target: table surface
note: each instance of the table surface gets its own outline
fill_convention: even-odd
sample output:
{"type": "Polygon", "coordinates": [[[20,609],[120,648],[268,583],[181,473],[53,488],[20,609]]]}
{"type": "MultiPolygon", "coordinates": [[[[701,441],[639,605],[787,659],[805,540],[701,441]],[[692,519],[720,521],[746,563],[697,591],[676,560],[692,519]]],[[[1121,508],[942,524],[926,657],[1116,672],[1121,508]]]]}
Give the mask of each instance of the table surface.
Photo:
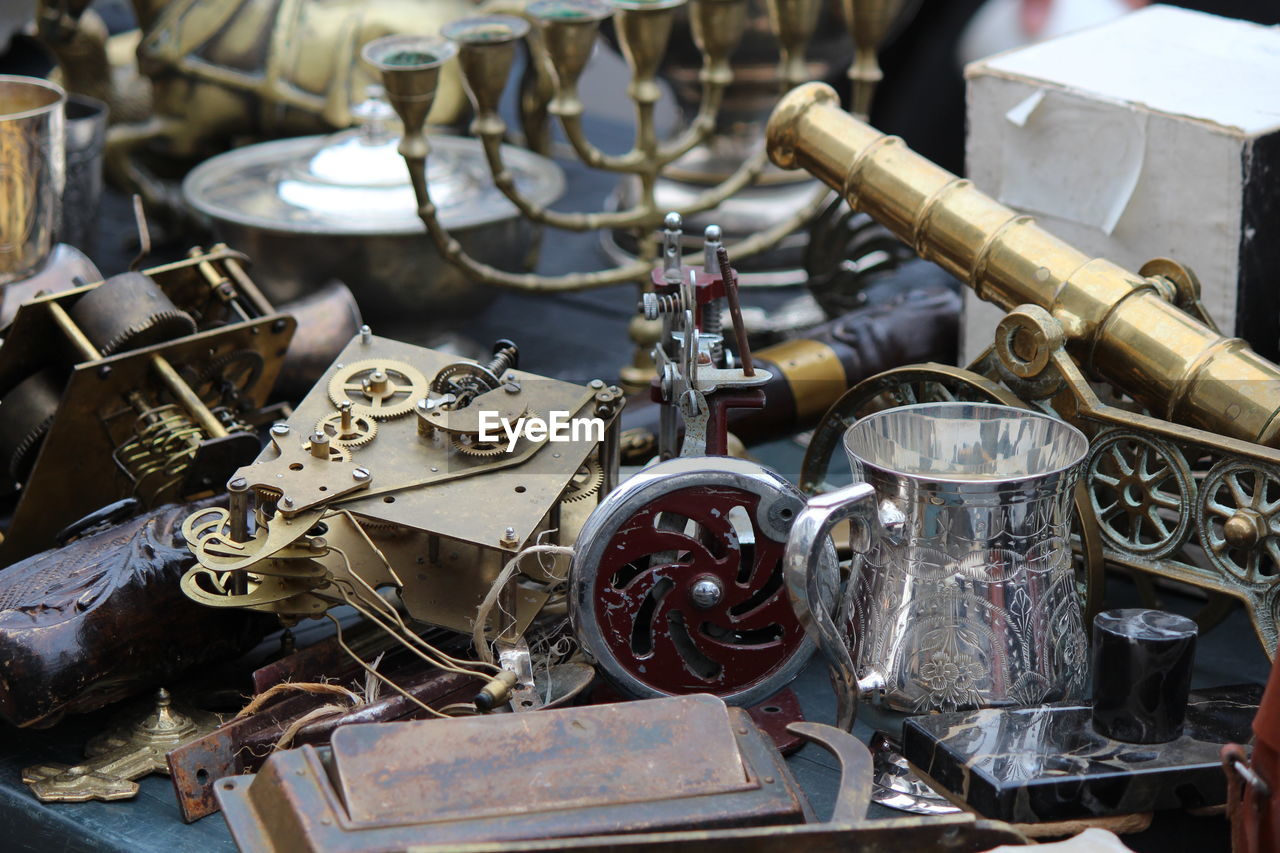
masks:
{"type": "MultiPolygon", "coordinates": [[[[75,763],[86,739],[100,730],[108,716],[105,712],[67,721],[48,730],[0,730],[0,838],[0,850],[218,851],[235,849],[222,819],[215,815],[188,826],[181,821],[168,778],[159,775],[142,779],[139,797],[127,802],[41,805],[20,781],[22,768],[40,762],[75,763]]],[[[637,291],[630,285],[579,293],[544,296],[498,292],[490,305],[449,330],[481,345],[506,336],[519,342],[524,369],[581,383],[596,377],[612,380],[631,355],[626,329],[635,307],[637,291]]],[[[1237,609],[1220,627],[1201,638],[1195,673],[1196,686],[1265,682],[1270,667],[1244,614],[1237,609]]],[[[1223,818],[1164,813],[1147,832],[1124,838],[1136,850],[1167,850],[1173,842],[1183,849],[1228,850],[1228,826],[1223,818]]],[[[105,197],[94,257],[105,275],[124,269],[136,250],[128,238],[132,228],[128,202],[116,193],[105,197]]],[[[821,818],[830,813],[838,774],[834,759],[816,746],[807,746],[789,759],[790,766],[821,818]]],[[[551,274],[609,266],[595,234],[558,234],[545,247],[538,271],[551,274]]],[[[823,665],[815,660],[793,684],[809,720],[833,722],[834,703],[823,665]]],[[[595,210],[612,186],[612,179],[565,163],[570,190],[557,208],[595,210]]],[[[758,459],[795,479],[803,450],[790,440],[753,449],[758,459]]],[[[378,333],[429,345],[442,330],[410,324],[374,329],[378,333]]],[[[1115,577],[1109,582],[1107,606],[1136,605],[1136,592],[1130,582],[1115,577]]],[[[1189,614],[1197,606],[1194,600],[1168,592],[1163,605],[1189,614]]],[[[599,122],[590,128],[606,143],[623,138],[625,130],[599,122]]],[[[772,306],[795,293],[751,293],[748,302],[772,306]]],[[[898,814],[872,805],[871,818],[898,814]]],[[[871,730],[861,723],[854,732],[866,739],[871,730]]]]}

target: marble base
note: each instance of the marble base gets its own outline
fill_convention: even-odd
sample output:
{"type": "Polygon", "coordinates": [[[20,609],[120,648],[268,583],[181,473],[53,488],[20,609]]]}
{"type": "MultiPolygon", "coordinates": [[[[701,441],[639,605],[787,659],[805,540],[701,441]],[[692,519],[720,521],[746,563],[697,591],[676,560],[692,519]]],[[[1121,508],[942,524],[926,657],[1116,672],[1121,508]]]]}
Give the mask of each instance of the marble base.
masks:
{"type": "Polygon", "coordinates": [[[1090,705],[1041,706],[1027,709],[992,709],[912,717],[904,725],[903,754],[911,765],[952,798],[985,817],[1017,823],[1069,820],[1093,816],[1130,814],[1155,810],[1200,808],[1226,803],[1226,787],[1218,750],[1227,742],[1248,743],[1252,735],[1250,726],[1262,694],[1261,685],[1242,685],[1191,692],[1182,737],[1162,744],[1133,744],[1109,739],[1095,732],[1090,705]]]}

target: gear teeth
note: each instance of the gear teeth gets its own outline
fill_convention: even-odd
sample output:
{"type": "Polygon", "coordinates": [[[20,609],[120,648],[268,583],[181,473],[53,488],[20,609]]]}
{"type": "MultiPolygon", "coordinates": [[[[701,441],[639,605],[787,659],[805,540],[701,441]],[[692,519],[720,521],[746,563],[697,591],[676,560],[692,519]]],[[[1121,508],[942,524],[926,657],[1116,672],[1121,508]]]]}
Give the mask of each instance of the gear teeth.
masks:
{"type": "Polygon", "coordinates": [[[383,420],[402,416],[413,410],[417,400],[425,395],[428,389],[428,383],[424,375],[411,365],[400,360],[375,358],[363,360],[344,365],[333,374],[328,385],[329,396],[334,405],[338,406],[345,402],[352,402],[352,414],[383,420]],[[358,380],[369,376],[379,369],[387,374],[393,390],[380,396],[373,395],[363,388],[358,380]]]}
{"type": "Polygon", "coordinates": [[[121,352],[143,347],[193,334],[196,329],[194,321],[187,313],[175,309],[171,311],[163,311],[153,315],[144,322],[128,326],[97,349],[104,356],[108,356],[121,352]]]}
{"type": "Polygon", "coordinates": [[[596,458],[592,457],[587,459],[571,479],[570,484],[561,498],[562,502],[570,503],[586,499],[596,494],[603,484],[603,468],[596,458]]]}
{"type": "Polygon", "coordinates": [[[39,449],[54,420],[54,415],[50,415],[40,423],[34,427],[23,437],[14,450],[10,460],[9,469],[10,476],[17,482],[24,482],[34,466],[39,449]]]}
{"type": "Polygon", "coordinates": [[[368,415],[353,413],[352,420],[355,431],[350,437],[345,437],[340,434],[342,416],[341,412],[335,412],[322,417],[316,422],[314,431],[329,434],[331,444],[351,449],[362,446],[372,440],[377,434],[377,421],[368,415]]]}
{"type": "Polygon", "coordinates": [[[502,455],[506,452],[501,443],[483,443],[476,441],[469,441],[462,436],[456,435],[450,440],[454,449],[465,455],[480,458],[489,458],[502,455]]]}

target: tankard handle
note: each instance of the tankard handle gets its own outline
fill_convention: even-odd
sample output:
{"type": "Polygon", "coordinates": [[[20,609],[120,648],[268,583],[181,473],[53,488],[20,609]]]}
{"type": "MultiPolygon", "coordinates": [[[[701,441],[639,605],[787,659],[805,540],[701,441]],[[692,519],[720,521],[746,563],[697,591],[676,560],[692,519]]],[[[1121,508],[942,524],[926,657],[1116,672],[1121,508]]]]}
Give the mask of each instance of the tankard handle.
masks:
{"type": "MultiPolygon", "coordinates": [[[[828,609],[820,585],[824,562],[821,558],[832,528],[841,521],[850,520],[855,524],[855,541],[859,534],[868,539],[879,535],[881,526],[876,509],[876,491],[867,483],[856,483],[841,489],[811,498],[792,526],[784,553],[784,575],[790,601],[801,624],[828,661],[833,688],[837,697],[837,727],[847,731],[852,729],[859,699],[859,690],[854,663],[833,615],[828,609]]],[[[834,589],[839,587],[839,566],[831,563],[836,576],[830,579],[834,589]]],[[[872,544],[868,540],[864,547],[855,547],[855,551],[866,551],[872,544]]]]}

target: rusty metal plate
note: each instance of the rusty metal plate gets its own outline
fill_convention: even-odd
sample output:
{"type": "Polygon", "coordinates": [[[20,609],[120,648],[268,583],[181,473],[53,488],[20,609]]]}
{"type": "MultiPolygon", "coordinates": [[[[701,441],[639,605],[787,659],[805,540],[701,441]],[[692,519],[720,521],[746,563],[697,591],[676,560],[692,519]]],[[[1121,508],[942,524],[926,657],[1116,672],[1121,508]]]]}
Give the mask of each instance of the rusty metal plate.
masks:
{"type": "Polygon", "coordinates": [[[505,715],[403,724],[347,726],[334,734],[333,753],[342,795],[353,822],[377,825],[513,815],[554,809],[626,804],[741,791],[758,785],[747,779],[723,702],[706,696],[657,699],[651,704],[624,703],[557,710],[535,715],[505,715]],[[512,784],[495,784],[495,780],[510,780],[512,784]]]}
{"type": "MultiPolygon", "coordinates": [[[[435,812],[434,803],[418,800],[419,812],[413,812],[409,796],[391,789],[380,775],[388,768],[368,762],[360,781],[342,756],[322,753],[309,746],[274,753],[255,777],[235,776],[219,780],[214,789],[235,841],[245,850],[287,850],[341,853],[400,850],[429,841],[440,851],[479,841],[506,845],[526,839],[556,839],[624,832],[637,833],[686,829],[796,824],[813,817],[785,762],[740,708],[727,708],[716,697],[698,696],[639,701],[626,706],[655,732],[671,733],[684,726],[684,707],[716,702],[723,712],[734,742],[732,755],[747,783],[736,791],[679,797],[669,787],[662,799],[630,803],[625,777],[600,804],[576,808],[551,795],[539,795],[547,804],[542,811],[479,817],[499,788],[511,788],[513,800],[537,790],[559,790],[561,783],[577,787],[576,770],[595,764],[635,765],[626,754],[616,750],[626,742],[585,742],[569,775],[551,775],[532,760],[514,775],[498,775],[483,760],[494,749],[483,742],[470,754],[452,738],[444,742],[445,752],[421,758],[458,777],[476,775],[474,809],[447,820],[419,818],[435,812]],[[406,816],[398,823],[356,821],[350,816],[337,789],[339,778],[385,791],[402,806],[406,816]]],[[[659,768],[675,775],[696,773],[698,765],[720,766],[705,742],[659,768]]],[[[521,722],[536,734],[546,719],[575,712],[566,710],[523,715],[495,715],[469,720],[484,726],[521,722]]],[[[444,720],[413,724],[422,727],[449,728],[454,721],[444,720]]],[[[402,767],[411,764],[403,755],[391,757],[402,767]]],[[[362,727],[385,730],[406,724],[362,727]]]]}

